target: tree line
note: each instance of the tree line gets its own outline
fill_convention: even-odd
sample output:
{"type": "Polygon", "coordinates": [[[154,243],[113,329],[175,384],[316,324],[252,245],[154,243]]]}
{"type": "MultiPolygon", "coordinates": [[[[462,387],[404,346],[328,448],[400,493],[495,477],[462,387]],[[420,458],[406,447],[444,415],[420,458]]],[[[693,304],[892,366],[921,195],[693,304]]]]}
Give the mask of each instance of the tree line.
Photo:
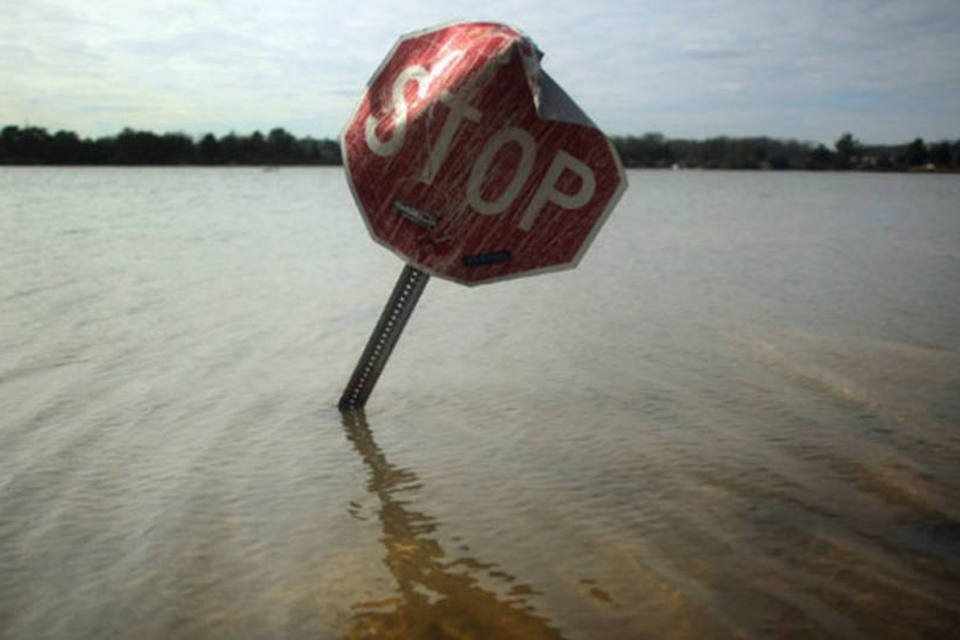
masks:
{"type": "Polygon", "coordinates": [[[773,169],[906,171],[929,170],[960,170],[960,139],[952,142],[944,140],[929,145],[921,138],[899,145],[865,145],[850,133],[844,133],[835,142],[833,147],[794,140],[780,140],[767,137],[714,137],[703,140],[669,139],[658,133],[649,133],[639,137],[634,136],[614,137],[613,141],[626,167],[671,167],[721,169],[773,169]]]}
{"type": "Polygon", "coordinates": [[[126,128],[116,135],[97,138],[81,138],[74,132],[61,130],[51,134],[43,128],[7,126],[0,131],[0,164],[55,165],[337,165],[342,163],[338,142],[329,139],[297,138],[282,128],[274,128],[266,136],[257,130],[250,135],[229,134],[219,137],[209,133],[197,139],[182,133],[158,134],[126,128]]]}
{"type": "MultiPolygon", "coordinates": [[[[196,138],[178,132],[159,134],[126,128],[116,135],[97,138],[82,138],[72,131],[61,130],[51,134],[45,128],[6,126],[0,132],[0,165],[340,165],[342,160],[339,142],[329,139],[297,138],[282,128],[274,128],[266,135],[256,131],[249,135],[228,134],[218,137],[211,133],[196,138]]],[[[842,134],[830,149],[822,144],[764,137],[713,137],[702,140],[670,139],[659,133],[648,133],[641,136],[614,136],[612,140],[625,166],[647,168],[770,169],[909,171],[924,170],[960,171],[960,140],[927,143],[921,138],[899,145],[867,145],[849,133],[842,134]]]]}

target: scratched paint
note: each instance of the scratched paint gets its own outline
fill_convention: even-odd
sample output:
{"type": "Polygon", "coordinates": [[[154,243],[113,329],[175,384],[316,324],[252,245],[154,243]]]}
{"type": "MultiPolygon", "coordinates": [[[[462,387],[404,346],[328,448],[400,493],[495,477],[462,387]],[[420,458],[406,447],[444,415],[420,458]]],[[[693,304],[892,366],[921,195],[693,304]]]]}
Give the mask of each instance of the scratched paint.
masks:
{"type": "Polygon", "coordinates": [[[475,284],[576,266],[627,185],[623,169],[608,139],[540,67],[541,53],[529,38],[509,26],[492,23],[463,23],[422,31],[402,37],[373,76],[342,136],[346,171],[355,200],[373,239],[428,273],[465,284],[475,284]],[[474,257],[494,254],[506,259],[477,261],[474,257]]]}

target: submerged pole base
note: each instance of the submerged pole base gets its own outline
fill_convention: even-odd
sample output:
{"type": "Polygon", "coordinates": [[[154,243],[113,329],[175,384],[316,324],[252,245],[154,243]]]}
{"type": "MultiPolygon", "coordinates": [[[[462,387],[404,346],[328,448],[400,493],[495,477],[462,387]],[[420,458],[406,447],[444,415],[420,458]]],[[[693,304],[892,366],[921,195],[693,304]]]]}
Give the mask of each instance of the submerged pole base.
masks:
{"type": "Polygon", "coordinates": [[[338,406],[342,412],[359,410],[363,408],[419,299],[429,279],[429,274],[408,264],[403,269],[390,297],[339,401],[338,406]]]}

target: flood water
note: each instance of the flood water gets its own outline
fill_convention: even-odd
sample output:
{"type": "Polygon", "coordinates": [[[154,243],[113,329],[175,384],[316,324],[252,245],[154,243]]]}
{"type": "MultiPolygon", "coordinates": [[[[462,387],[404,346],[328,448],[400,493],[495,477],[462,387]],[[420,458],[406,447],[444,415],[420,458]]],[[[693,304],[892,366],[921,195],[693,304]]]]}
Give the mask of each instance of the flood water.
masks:
{"type": "Polygon", "coordinates": [[[577,270],[469,289],[432,278],[364,413],[343,418],[334,406],[403,264],[369,239],[339,169],[5,169],[0,180],[0,638],[724,638],[731,637],[942,638],[958,634],[960,620],[960,176],[630,171],[629,190],[577,270]]]}

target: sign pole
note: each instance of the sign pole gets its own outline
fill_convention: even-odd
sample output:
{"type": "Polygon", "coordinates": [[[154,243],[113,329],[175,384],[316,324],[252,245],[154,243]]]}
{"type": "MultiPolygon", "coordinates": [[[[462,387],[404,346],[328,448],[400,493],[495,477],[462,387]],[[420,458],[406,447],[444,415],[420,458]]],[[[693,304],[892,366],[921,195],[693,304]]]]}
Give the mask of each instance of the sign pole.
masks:
{"type": "Polygon", "coordinates": [[[371,79],[341,136],[343,162],[351,192],[372,238],[406,260],[404,268],[338,404],[343,413],[363,409],[431,275],[470,286],[575,266],[626,188],[626,176],[613,144],[540,66],[541,53],[527,36],[507,25],[488,22],[466,22],[430,28],[402,36],[371,79]],[[441,102],[447,105],[438,112],[432,107],[441,102]],[[509,145],[511,161],[501,152],[509,145]]]}
{"type": "Polygon", "coordinates": [[[345,389],[337,405],[342,412],[359,410],[363,408],[396,344],[430,277],[427,273],[407,263],[403,269],[345,389]]]}

